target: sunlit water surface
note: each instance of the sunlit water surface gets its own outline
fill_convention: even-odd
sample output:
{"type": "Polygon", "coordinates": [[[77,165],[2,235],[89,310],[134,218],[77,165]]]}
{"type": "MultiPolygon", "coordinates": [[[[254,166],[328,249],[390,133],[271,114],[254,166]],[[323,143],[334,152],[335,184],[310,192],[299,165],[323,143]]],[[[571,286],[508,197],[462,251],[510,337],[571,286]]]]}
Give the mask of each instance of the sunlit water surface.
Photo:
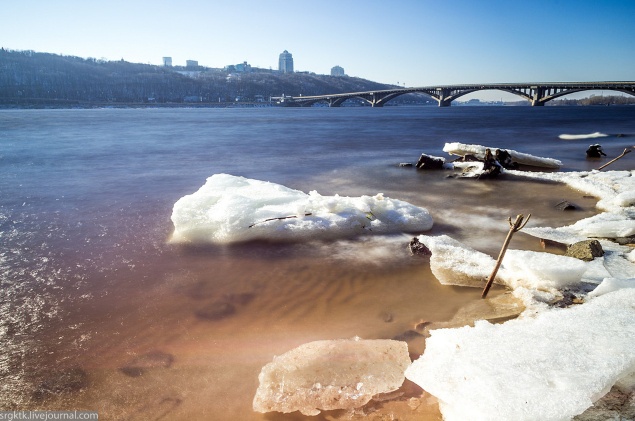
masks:
{"type": "MultiPolygon", "coordinates": [[[[446,178],[451,172],[417,171],[397,164],[416,161],[422,152],[442,156],[445,142],[461,142],[508,148],[564,161],[564,170],[590,170],[609,160],[586,161],[584,152],[590,143],[601,143],[610,159],[635,140],[635,107],[505,107],[295,109],[162,109],[0,110],[0,409],[86,409],[99,411],[101,419],[152,419],[281,420],[304,419],[296,414],[258,414],[250,409],[261,367],[277,356],[307,341],[340,338],[394,338],[421,322],[448,321],[460,308],[481,298],[478,290],[438,285],[425,258],[411,256],[406,246],[415,233],[385,237],[368,236],[327,243],[275,244],[259,243],[224,246],[187,247],[169,244],[172,205],[181,197],[197,190],[211,174],[226,173],[275,182],[295,189],[347,196],[379,193],[428,208],[436,223],[430,234],[447,234],[495,257],[507,231],[507,217],[531,213],[533,225],[563,226],[595,213],[595,200],[560,185],[508,178],[487,181],[446,178]],[[610,135],[600,139],[562,140],[558,135],[599,132],[610,135]],[[553,207],[564,198],[578,204],[580,212],[561,212],[553,207]]],[[[378,413],[396,412],[402,419],[440,419],[433,401],[428,409],[382,406],[378,413]]],[[[520,234],[513,238],[512,248],[540,249],[536,239],[520,234]]],[[[422,353],[424,341],[414,340],[409,345],[412,356],[422,353]]],[[[610,168],[632,169],[632,159],[624,158],[610,168]]],[[[412,385],[406,392],[416,397],[422,392],[412,385]]]]}

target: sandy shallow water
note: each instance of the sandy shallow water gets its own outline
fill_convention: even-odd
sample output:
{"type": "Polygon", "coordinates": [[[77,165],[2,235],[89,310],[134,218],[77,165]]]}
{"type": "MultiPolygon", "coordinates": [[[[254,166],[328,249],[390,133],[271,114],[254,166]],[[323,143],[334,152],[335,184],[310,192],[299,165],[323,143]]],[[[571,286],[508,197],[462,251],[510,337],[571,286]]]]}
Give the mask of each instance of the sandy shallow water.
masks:
{"type": "MultiPolygon", "coordinates": [[[[250,409],[261,368],[276,356],[309,341],[342,338],[407,338],[413,359],[424,352],[425,337],[412,332],[419,323],[439,325],[452,319],[460,310],[471,309],[463,323],[487,314],[491,307],[480,302],[480,290],[440,285],[431,273],[427,259],[411,255],[406,247],[412,235],[388,237],[364,237],[339,242],[298,244],[254,244],[190,247],[165,244],[154,257],[130,255],[130,261],[142,261],[143,281],[133,269],[93,290],[93,295],[39,340],[45,346],[29,357],[33,364],[51,368],[33,374],[30,387],[35,388],[57,372],[79,366],[86,374],[87,388],[49,396],[36,402],[39,408],[52,409],[79,408],[97,410],[104,419],[132,419],[297,420],[306,418],[297,414],[259,414],[250,409]]],[[[561,185],[511,179],[484,181],[444,179],[447,174],[423,174],[405,169],[391,170],[387,173],[408,180],[383,194],[427,207],[436,220],[431,235],[447,234],[495,257],[508,229],[507,217],[531,212],[534,223],[544,225],[565,225],[595,213],[595,201],[561,185]],[[557,211],[554,207],[563,197],[576,202],[583,210],[572,212],[557,211]],[[441,194],[450,185],[454,193],[450,198],[441,194]]],[[[441,418],[435,399],[407,380],[401,396],[391,401],[370,404],[363,411],[372,419],[437,420],[441,418]]],[[[512,248],[541,249],[537,239],[519,233],[512,242],[512,248]]],[[[351,415],[340,411],[329,411],[313,419],[346,419],[351,415]]],[[[341,191],[343,184],[322,182],[320,192],[341,191]]],[[[495,287],[487,301],[499,299],[505,291],[495,287]]],[[[343,195],[361,194],[353,189],[343,195]]]]}

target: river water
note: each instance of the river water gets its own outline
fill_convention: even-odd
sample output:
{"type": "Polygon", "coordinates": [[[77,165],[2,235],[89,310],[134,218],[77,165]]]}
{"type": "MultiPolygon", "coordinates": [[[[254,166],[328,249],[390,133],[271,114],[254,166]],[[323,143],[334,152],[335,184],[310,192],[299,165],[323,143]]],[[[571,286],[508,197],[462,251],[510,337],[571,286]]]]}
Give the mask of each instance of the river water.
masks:
{"type": "MultiPolygon", "coordinates": [[[[101,419],[303,420],[303,416],[253,413],[251,406],[261,367],[286,351],[311,340],[343,338],[392,338],[410,330],[419,321],[442,322],[481,296],[478,290],[438,285],[425,259],[411,256],[405,246],[414,233],[387,237],[366,237],[326,243],[266,244],[186,247],[169,244],[172,205],[181,197],[197,190],[211,174],[225,173],[274,182],[306,192],[316,190],[323,195],[359,196],[379,193],[427,208],[436,222],[431,234],[447,234],[495,257],[507,231],[507,217],[531,213],[533,225],[558,226],[595,214],[595,200],[560,185],[507,178],[486,181],[447,178],[448,172],[417,171],[397,164],[416,161],[421,153],[442,156],[445,142],[460,142],[507,148],[564,161],[563,171],[594,169],[634,144],[635,107],[389,107],[381,108],[347,108],[0,110],[0,409],[85,409],[98,411],[101,419]],[[609,158],[587,161],[584,152],[590,143],[601,143],[609,158]],[[553,206],[565,198],[582,207],[578,212],[559,212],[553,206]],[[558,135],[604,133],[607,137],[563,140],[558,135]]],[[[440,419],[432,399],[428,410],[411,413],[395,408],[402,419],[440,419]]],[[[540,249],[535,239],[518,234],[511,248],[540,249]]],[[[613,163],[610,169],[633,169],[631,157],[613,163]]],[[[423,352],[422,340],[409,343],[413,357],[423,352]]],[[[393,410],[388,403],[377,412],[387,416],[393,410]]],[[[344,416],[335,412],[316,419],[344,416]]],[[[410,384],[412,397],[422,393],[410,384]]]]}

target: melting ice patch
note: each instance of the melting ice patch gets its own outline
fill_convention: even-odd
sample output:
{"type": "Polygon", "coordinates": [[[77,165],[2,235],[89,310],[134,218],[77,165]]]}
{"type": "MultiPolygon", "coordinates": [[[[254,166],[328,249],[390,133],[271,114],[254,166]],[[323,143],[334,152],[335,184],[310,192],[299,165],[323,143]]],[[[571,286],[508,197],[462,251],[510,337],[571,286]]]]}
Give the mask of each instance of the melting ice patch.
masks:
{"type": "Polygon", "coordinates": [[[308,194],[278,184],[224,174],[215,174],[195,193],[183,197],[175,203],[171,219],[174,225],[173,242],[214,243],[228,243],[255,240],[300,241],[348,238],[362,234],[388,234],[427,231],[433,226],[433,220],[427,210],[402,201],[385,197],[380,193],[374,196],[349,197],[333,196],[323,196],[314,190],[308,194]]]}
{"type": "Polygon", "coordinates": [[[404,381],[404,372],[410,363],[407,344],[401,341],[389,340],[363,340],[355,338],[351,339],[317,341],[304,344],[279,356],[274,357],[273,361],[263,367],[259,376],[259,385],[253,403],[254,410],[262,413],[274,411],[286,413],[298,411],[305,415],[318,415],[321,410],[348,409],[358,408],[366,404],[377,394],[390,392],[398,389],[404,381]]]}
{"type": "Polygon", "coordinates": [[[462,420],[567,420],[587,409],[616,383],[635,373],[635,289],[623,289],[595,298],[586,304],[564,309],[547,310],[532,318],[523,318],[496,325],[481,320],[472,327],[433,330],[426,344],[425,353],[406,370],[406,377],[437,397],[444,417],[445,421],[462,420]]]}

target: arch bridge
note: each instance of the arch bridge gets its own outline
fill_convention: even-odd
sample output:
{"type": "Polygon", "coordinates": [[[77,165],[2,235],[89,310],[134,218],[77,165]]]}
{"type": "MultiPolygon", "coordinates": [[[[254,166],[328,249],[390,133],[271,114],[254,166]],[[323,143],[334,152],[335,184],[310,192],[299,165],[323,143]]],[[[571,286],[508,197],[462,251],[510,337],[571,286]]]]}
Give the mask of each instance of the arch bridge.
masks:
{"type": "Polygon", "coordinates": [[[635,96],[635,82],[564,82],[560,83],[507,83],[493,84],[449,85],[381,90],[313,96],[290,96],[272,97],[272,100],[276,101],[281,105],[307,107],[319,102],[325,102],[331,107],[339,107],[344,101],[357,98],[363,100],[373,107],[381,107],[391,100],[401,95],[415,93],[424,94],[431,97],[437,101],[440,107],[450,106],[453,101],[463,96],[474,92],[488,90],[497,90],[514,94],[530,102],[532,106],[542,106],[547,102],[566,95],[578,92],[593,90],[608,90],[620,92],[635,96]]]}

